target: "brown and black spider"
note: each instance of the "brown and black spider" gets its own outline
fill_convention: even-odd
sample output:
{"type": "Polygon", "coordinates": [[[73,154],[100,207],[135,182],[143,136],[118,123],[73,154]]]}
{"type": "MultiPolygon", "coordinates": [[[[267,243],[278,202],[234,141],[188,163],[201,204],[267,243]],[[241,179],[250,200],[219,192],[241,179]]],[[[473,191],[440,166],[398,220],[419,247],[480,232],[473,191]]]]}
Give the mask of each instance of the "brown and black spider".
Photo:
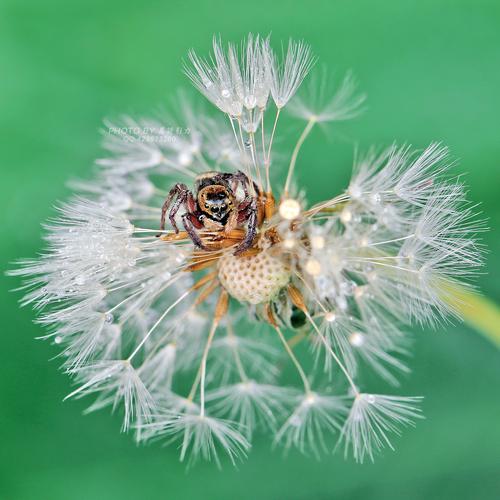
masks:
{"type": "Polygon", "coordinates": [[[164,231],[167,212],[169,219],[176,234],[180,233],[175,218],[182,205],[186,212],[181,217],[183,225],[188,236],[198,248],[211,252],[215,248],[206,241],[202,232],[219,233],[227,235],[236,229],[246,226],[246,232],[236,248],[234,254],[238,255],[251,248],[256,235],[259,222],[260,202],[261,195],[257,186],[242,172],[233,173],[207,172],[197,176],[195,183],[195,196],[185,184],[177,183],[170,191],[162,207],[160,229],[164,231]],[[244,196],[240,201],[237,196],[237,186],[241,186],[244,196]]]}

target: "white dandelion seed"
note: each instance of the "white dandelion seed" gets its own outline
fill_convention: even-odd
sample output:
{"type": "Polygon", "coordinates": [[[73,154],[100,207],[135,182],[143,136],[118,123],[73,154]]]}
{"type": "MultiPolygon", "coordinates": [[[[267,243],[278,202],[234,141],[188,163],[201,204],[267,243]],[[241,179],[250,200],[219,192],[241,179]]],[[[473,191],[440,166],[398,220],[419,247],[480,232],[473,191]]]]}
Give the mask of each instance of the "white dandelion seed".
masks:
{"type": "Polygon", "coordinates": [[[438,323],[458,314],[455,287],[466,286],[483,262],[477,236],[484,229],[460,182],[449,177],[450,161],[447,149],[434,142],[422,151],[393,146],[378,154],[374,149],[356,158],[352,178],[344,192],[311,205],[302,186],[292,187],[303,143],[317,124],[354,118],[363,102],[350,75],[332,93],[325,82],[292,100],[315,61],[307,44],[291,41],[282,58],[275,53],[268,38],[251,35],[239,46],[214,39],[212,58],[204,59],[191,51],[186,72],[199,91],[224,114],[208,116],[182,96],[176,96],[177,111],[159,118],[135,119],[124,117],[106,127],[104,145],[108,155],[98,161],[94,179],[71,181],[77,194],[59,208],[57,215],[45,228],[46,249],[38,258],[23,260],[10,274],[22,278],[23,305],[33,305],[46,332],[42,337],[59,346],[63,369],[78,385],[68,397],[96,397],[88,411],[110,406],[123,414],[123,430],[134,430],[137,442],[161,439],[180,443],[181,460],[206,459],[220,464],[223,453],[233,462],[245,455],[256,432],[268,432],[273,443],[287,450],[293,447],[315,456],[332,450],[334,438],[360,463],[391,443],[391,437],[419,417],[418,398],[376,395],[359,391],[359,373],[364,372],[363,387],[377,376],[394,386],[408,369],[401,359],[412,352],[408,326],[438,323]],[[282,108],[289,107],[291,114],[308,121],[291,151],[275,152],[282,108]],[[286,383],[281,372],[289,363],[296,372],[292,383],[286,383]]]}
{"type": "Polygon", "coordinates": [[[218,447],[222,448],[233,464],[234,465],[237,459],[245,455],[250,446],[242,434],[237,431],[232,423],[221,419],[217,419],[206,416],[195,415],[191,414],[185,414],[176,416],[165,422],[162,432],[180,440],[180,456],[182,462],[191,452],[191,457],[200,457],[206,460],[214,460],[220,467],[220,462],[218,454],[218,447]]]}
{"type": "Polygon", "coordinates": [[[414,425],[413,420],[423,417],[417,407],[422,398],[418,397],[402,397],[366,394],[358,394],[355,399],[347,419],[342,430],[341,439],[345,446],[346,454],[351,451],[355,460],[362,463],[366,457],[373,461],[375,452],[380,451],[384,446],[394,449],[389,439],[390,434],[399,435],[403,426],[414,425]]]}
{"type": "Polygon", "coordinates": [[[260,383],[246,379],[238,383],[215,389],[207,395],[207,400],[214,403],[211,410],[215,415],[221,415],[231,421],[236,422],[247,439],[251,439],[254,430],[260,428],[269,429],[275,432],[279,417],[285,410],[285,406],[291,395],[287,388],[260,383]]]}
{"type": "Polygon", "coordinates": [[[350,73],[346,75],[337,88],[331,83],[326,72],[324,71],[319,75],[314,73],[307,86],[307,91],[291,100],[287,109],[290,114],[308,121],[311,120],[319,123],[341,121],[352,119],[359,115],[362,111],[362,105],[367,97],[363,94],[356,94],[357,85],[353,77],[350,73]]]}
{"type": "Polygon", "coordinates": [[[150,420],[154,407],[154,401],[135,370],[129,362],[119,360],[103,362],[99,364],[89,365],[74,372],[76,378],[82,385],[65,398],[78,397],[94,393],[100,394],[95,402],[88,408],[88,412],[95,411],[111,404],[114,410],[119,403],[123,403],[124,413],[122,430],[127,432],[133,420],[138,419],[150,420]]]}
{"type": "Polygon", "coordinates": [[[271,51],[268,52],[272,74],[271,93],[276,106],[280,109],[286,106],[290,99],[294,96],[300,85],[314,64],[314,58],[308,45],[302,41],[296,42],[290,39],[283,61],[279,61],[276,55],[271,51]]]}
{"type": "Polygon", "coordinates": [[[304,453],[309,451],[316,456],[327,450],[328,437],[340,431],[342,421],[348,411],[344,401],[340,398],[335,396],[322,395],[312,392],[300,397],[299,401],[293,412],[287,419],[275,435],[274,443],[282,445],[286,451],[294,446],[304,453]]]}

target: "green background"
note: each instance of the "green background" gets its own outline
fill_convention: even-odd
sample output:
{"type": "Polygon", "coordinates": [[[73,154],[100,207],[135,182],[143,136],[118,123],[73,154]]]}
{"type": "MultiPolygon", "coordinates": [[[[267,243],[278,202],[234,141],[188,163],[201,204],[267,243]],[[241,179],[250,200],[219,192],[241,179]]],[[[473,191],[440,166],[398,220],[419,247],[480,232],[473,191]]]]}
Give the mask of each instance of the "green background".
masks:
{"type": "MultiPolygon", "coordinates": [[[[370,98],[367,112],[354,122],[333,128],[328,137],[315,130],[299,161],[301,185],[307,186],[311,202],[336,194],[348,182],[353,146],[386,145],[394,140],[422,147],[434,139],[445,142],[460,162],[455,171],[465,174],[472,200],[480,202],[493,230],[484,237],[490,251],[487,257],[487,273],[480,277],[480,287],[497,302],[500,297],[499,223],[500,219],[500,2],[474,0],[314,1],[288,2],[276,0],[190,2],[186,1],[157,2],[88,0],[72,2],[0,0],[0,23],[1,265],[6,269],[15,258],[34,255],[41,246],[40,222],[53,214],[53,203],[69,194],[65,182],[71,177],[88,175],[93,159],[100,154],[98,130],[102,117],[127,112],[148,114],[167,102],[179,86],[188,84],[181,71],[181,60],[191,46],[207,53],[213,32],[236,42],[249,31],[273,34],[274,43],[291,36],[307,39],[322,62],[341,73],[352,68],[370,98]]],[[[84,402],[61,402],[70,389],[69,380],[58,372],[55,347],[34,340],[42,331],[32,323],[32,311],[17,309],[18,293],[8,292],[17,281],[2,277],[0,367],[0,499],[207,499],[500,499],[500,353],[484,338],[462,324],[445,327],[436,332],[419,331],[411,364],[414,374],[403,382],[402,394],[425,394],[425,420],[396,440],[397,452],[384,452],[374,464],[360,466],[338,455],[318,461],[293,453],[286,458],[270,450],[265,438],[258,439],[248,459],[234,469],[227,465],[221,471],[203,462],[186,473],[175,448],[137,447],[129,436],[120,434],[118,418],[104,412],[83,417],[84,402]]],[[[291,127],[291,138],[299,129],[291,127]]]]}

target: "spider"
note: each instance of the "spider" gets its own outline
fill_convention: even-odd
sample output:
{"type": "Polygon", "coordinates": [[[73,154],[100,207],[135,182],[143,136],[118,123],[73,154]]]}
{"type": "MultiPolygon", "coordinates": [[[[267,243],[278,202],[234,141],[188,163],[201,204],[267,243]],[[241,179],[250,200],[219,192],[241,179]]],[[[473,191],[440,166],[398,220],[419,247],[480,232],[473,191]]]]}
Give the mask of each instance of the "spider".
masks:
{"type": "Polygon", "coordinates": [[[210,171],[197,176],[195,182],[195,196],[185,184],[179,183],[175,184],[170,191],[162,207],[160,229],[164,231],[167,212],[168,216],[176,235],[180,234],[175,218],[181,206],[185,208],[185,212],[181,217],[187,235],[198,248],[207,251],[214,251],[214,233],[219,235],[219,239],[226,237],[231,240],[230,234],[246,225],[246,232],[242,236],[234,252],[237,256],[251,248],[256,235],[262,212],[261,194],[257,186],[241,171],[234,173],[224,173],[210,171]],[[240,185],[245,195],[240,201],[237,196],[237,190],[240,185]]]}

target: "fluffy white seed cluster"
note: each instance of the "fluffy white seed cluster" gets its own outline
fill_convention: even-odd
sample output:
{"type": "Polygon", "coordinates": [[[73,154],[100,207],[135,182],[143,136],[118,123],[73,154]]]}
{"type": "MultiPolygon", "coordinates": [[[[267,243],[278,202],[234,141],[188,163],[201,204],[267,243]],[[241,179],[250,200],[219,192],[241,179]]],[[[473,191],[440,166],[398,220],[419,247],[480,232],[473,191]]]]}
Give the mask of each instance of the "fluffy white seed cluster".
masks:
{"type": "Polygon", "coordinates": [[[449,164],[446,148],[434,143],[422,152],[394,147],[357,158],[351,182],[343,194],[310,206],[302,196],[294,197],[291,181],[301,146],[316,123],[346,120],[357,115],[365,96],[357,95],[351,76],[331,91],[323,75],[302,95],[293,97],[315,61],[307,44],[291,41],[281,58],[271,48],[270,39],[250,35],[240,48],[230,44],[227,50],[214,38],[212,59],[203,59],[191,51],[186,72],[200,92],[226,116],[226,121],[202,113],[180,95],[178,113],[163,120],[124,118],[106,127],[104,145],[110,155],[98,161],[95,180],[72,182],[79,194],[58,209],[60,215],[46,227],[47,249],[39,258],[24,261],[12,274],[24,277],[25,304],[34,304],[49,339],[60,346],[64,369],[76,381],[75,397],[94,395],[91,411],[108,405],[123,412],[123,430],[133,430],[138,441],[161,438],[180,440],[181,456],[218,461],[221,449],[233,461],[248,450],[255,431],[271,432],[275,445],[315,454],[332,451],[338,441],[359,461],[372,458],[403,427],[422,415],[416,407],[420,398],[368,393],[358,377],[363,366],[396,387],[400,371],[408,371],[401,358],[410,348],[402,325],[432,323],[456,312],[450,304],[454,288],[482,263],[474,234],[482,230],[459,182],[445,179],[449,164]],[[194,248],[190,239],[164,241],[156,236],[162,204],[172,185],[181,181],[192,187],[197,174],[215,170],[247,173],[263,191],[283,194],[275,214],[260,231],[272,231],[274,240],[245,267],[228,249],[222,256],[215,273],[222,283],[198,286],[205,272],[190,273],[194,248]],[[276,153],[272,146],[281,112],[289,104],[290,114],[308,122],[293,151],[276,153]],[[214,326],[214,311],[221,287],[233,297],[227,314],[214,326]],[[288,384],[280,369],[287,359],[296,371],[296,384],[288,384]]]}
{"type": "Polygon", "coordinates": [[[186,73],[203,95],[223,112],[240,122],[243,129],[249,133],[255,133],[261,122],[270,96],[278,109],[283,108],[295,94],[302,81],[312,67],[314,60],[308,45],[290,40],[285,58],[281,61],[270,47],[269,38],[264,39],[250,35],[240,50],[234,45],[230,43],[226,54],[218,38],[213,39],[213,60],[209,61],[200,57],[192,50],[189,55],[191,66],[186,67],[186,73]]]}

